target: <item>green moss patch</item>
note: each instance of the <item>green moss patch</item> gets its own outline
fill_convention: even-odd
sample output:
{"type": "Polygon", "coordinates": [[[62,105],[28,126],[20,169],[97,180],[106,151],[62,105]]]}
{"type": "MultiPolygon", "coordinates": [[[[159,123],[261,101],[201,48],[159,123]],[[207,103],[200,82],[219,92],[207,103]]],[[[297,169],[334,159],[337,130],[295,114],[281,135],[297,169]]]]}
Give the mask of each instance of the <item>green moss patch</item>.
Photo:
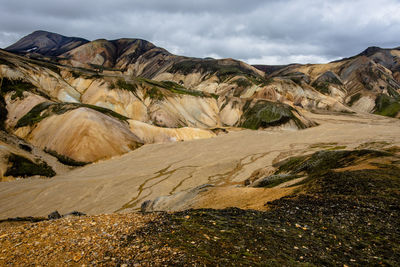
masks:
{"type": "Polygon", "coordinates": [[[157,87],[152,87],[152,88],[146,91],[146,97],[148,97],[152,99],[160,101],[164,99],[164,96],[161,90],[157,87]]]}
{"type": "Polygon", "coordinates": [[[61,163],[65,165],[77,167],[82,166],[89,164],[89,162],[87,162],[77,161],[64,155],[57,153],[56,151],[45,148],[44,151],[49,154],[57,158],[57,160],[61,163]]]}
{"type": "Polygon", "coordinates": [[[245,88],[252,86],[253,84],[252,82],[245,78],[238,78],[240,79],[236,79],[234,82],[238,87],[245,88]]]}
{"type": "Polygon", "coordinates": [[[375,109],[374,113],[380,115],[391,117],[395,117],[400,111],[400,100],[389,96],[384,94],[380,94],[376,99],[375,104],[375,109]]]}
{"type": "Polygon", "coordinates": [[[254,184],[251,186],[254,187],[272,188],[286,182],[290,181],[294,179],[302,177],[300,175],[282,174],[274,174],[276,175],[271,175],[264,178],[260,179],[254,184]]]}
{"type": "Polygon", "coordinates": [[[44,162],[34,162],[22,156],[13,153],[9,156],[8,160],[12,167],[9,167],[4,175],[6,176],[21,177],[26,177],[30,176],[39,175],[48,177],[52,177],[56,175],[53,169],[44,162]]]}
{"type": "Polygon", "coordinates": [[[312,84],[313,87],[318,91],[326,95],[328,95],[332,92],[331,91],[328,87],[332,84],[341,86],[343,84],[340,80],[338,76],[334,73],[330,71],[327,71],[318,77],[312,84]]]}
{"type": "Polygon", "coordinates": [[[329,87],[329,83],[325,82],[320,82],[318,83],[313,83],[312,85],[315,89],[323,94],[328,95],[332,92],[330,91],[329,87]]]}
{"type": "Polygon", "coordinates": [[[4,95],[9,92],[14,92],[10,99],[14,100],[16,98],[22,98],[23,96],[23,92],[25,91],[29,91],[36,88],[36,87],[29,82],[28,82],[21,80],[11,80],[7,78],[2,78],[0,81],[1,88],[0,86],[1,95],[5,96],[4,95]]]}
{"type": "Polygon", "coordinates": [[[158,89],[164,89],[176,94],[178,94],[189,95],[199,97],[215,97],[217,96],[213,94],[209,94],[201,91],[192,90],[188,89],[181,85],[177,83],[170,81],[156,81],[148,79],[142,78],[137,78],[138,82],[152,86],[150,90],[155,90],[152,88],[156,87],[158,89]]]}
{"type": "Polygon", "coordinates": [[[31,126],[39,122],[50,115],[49,111],[44,114],[44,111],[49,107],[54,104],[49,102],[48,102],[44,102],[39,104],[34,107],[27,113],[22,117],[19,119],[16,125],[16,128],[26,126],[31,126]]]}
{"type": "Polygon", "coordinates": [[[121,79],[119,79],[116,83],[114,87],[114,88],[118,88],[135,93],[136,93],[137,87],[137,85],[136,84],[127,82],[121,79]]]}
{"type": "Polygon", "coordinates": [[[348,106],[351,106],[361,98],[361,94],[359,93],[356,94],[351,96],[349,103],[348,101],[348,106]]]}
{"type": "Polygon", "coordinates": [[[101,107],[92,105],[77,103],[58,103],[44,102],[39,104],[34,107],[27,113],[23,117],[19,119],[16,125],[16,128],[21,127],[27,126],[31,126],[37,123],[50,116],[55,115],[60,115],[65,113],[68,111],[83,107],[89,108],[95,110],[104,114],[118,119],[125,122],[128,118],[120,114],[108,109],[101,107]]]}
{"type": "Polygon", "coordinates": [[[203,74],[216,74],[220,81],[224,81],[228,78],[234,76],[245,76],[252,77],[256,80],[261,80],[262,78],[250,69],[244,67],[239,64],[232,64],[228,65],[224,64],[220,64],[217,60],[188,59],[174,64],[168,71],[171,73],[181,73],[185,75],[196,72],[199,72],[203,74]]]}
{"type": "Polygon", "coordinates": [[[299,129],[303,129],[307,127],[292,113],[296,111],[291,107],[285,104],[267,101],[265,100],[258,100],[253,106],[249,100],[243,108],[244,112],[241,119],[240,127],[252,129],[266,128],[268,127],[281,125],[293,120],[299,129]]]}
{"type": "Polygon", "coordinates": [[[210,97],[217,98],[218,95],[206,93],[201,91],[192,90],[188,89],[181,85],[172,81],[157,81],[140,77],[139,77],[131,81],[127,81],[120,79],[116,82],[110,84],[109,89],[121,89],[132,92],[133,94],[137,96],[136,91],[140,86],[146,89],[146,96],[156,100],[163,100],[165,96],[164,90],[168,91],[175,94],[188,95],[199,97],[210,97]]]}
{"type": "Polygon", "coordinates": [[[362,149],[360,150],[325,150],[319,151],[307,156],[293,157],[286,160],[273,165],[278,168],[276,174],[284,173],[288,173],[297,174],[303,172],[310,174],[314,174],[324,172],[331,169],[342,168],[349,166],[355,163],[357,160],[369,158],[391,156],[392,154],[382,151],[374,150],[362,149]]]}

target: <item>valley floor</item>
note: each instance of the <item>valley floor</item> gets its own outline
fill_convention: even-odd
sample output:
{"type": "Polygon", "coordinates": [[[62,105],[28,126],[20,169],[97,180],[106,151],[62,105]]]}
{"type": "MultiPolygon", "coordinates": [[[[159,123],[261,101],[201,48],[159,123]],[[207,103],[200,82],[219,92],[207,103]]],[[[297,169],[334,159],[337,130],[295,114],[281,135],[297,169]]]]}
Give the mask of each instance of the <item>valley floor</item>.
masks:
{"type": "Polygon", "coordinates": [[[383,151],[363,149],[352,151],[325,151],[288,161],[279,168],[294,173],[303,172],[307,177],[302,183],[302,190],[275,201],[264,203],[265,211],[246,210],[235,208],[219,209],[192,209],[180,212],[136,213],[70,217],[34,223],[22,222],[4,222],[0,224],[0,265],[54,265],[83,266],[87,265],[106,266],[156,266],[163,265],[180,266],[184,265],[275,266],[370,266],[374,265],[398,266],[400,262],[400,172],[399,147],[383,151]]]}
{"type": "Polygon", "coordinates": [[[271,198],[271,192],[268,188],[259,189],[243,187],[245,181],[253,176],[255,171],[262,169],[267,172],[269,168],[273,171],[272,164],[291,156],[309,154],[315,151],[326,149],[330,150],[364,148],[380,149],[386,147],[400,145],[400,120],[367,114],[358,115],[307,114],[313,119],[318,122],[320,126],[298,131],[281,129],[260,131],[245,130],[218,136],[214,138],[172,143],[146,145],[128,154],[105,161],[98,162],[50,179],[27,179],[0,183],[0,218],[23,216],[44,216],[55,210],[63,214],[76,210],[91,215],[118,212],[126,213],[139,210],[142,202],[162,196],[174,195],[179,192],[190,192],[193,188],[206,184],[211,184],[215,186],[194,196],[189,196],[178,203],[174,202],[164,204],[164,209],[174,211],[192,208],[223,208],[232,206],[264,210],[262,203],[276,199],[291,193],[290,190],[275,192],[276,196],[271,198]],[[221,188],[237,192],[228,197],[215,201],[221,188]],[[239,201],[247,199],[251,202],[239,201]]]}

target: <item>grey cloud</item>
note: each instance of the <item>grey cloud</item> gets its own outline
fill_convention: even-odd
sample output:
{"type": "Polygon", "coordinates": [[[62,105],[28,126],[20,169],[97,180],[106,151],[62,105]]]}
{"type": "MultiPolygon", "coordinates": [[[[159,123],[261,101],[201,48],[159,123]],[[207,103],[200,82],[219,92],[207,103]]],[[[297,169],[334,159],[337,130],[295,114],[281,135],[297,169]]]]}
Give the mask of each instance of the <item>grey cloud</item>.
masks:
{"type": "Polygon", "coordinates": [[[252,63],[283,64],[295,61],[302,63],[313,62],[324,62],[343,57],[351,56],[372,45],[387,47],[399,47],[400,19],[397,15],[400,11],[400,2],[395,0],[383,0],[379,1],[367,0],[344,1],[302,0],[249,1],[239,0],[199,0],[195,1],[183,0],[158,0],[136,1],[121,0],[107,1],[82,1],[72,0],[64,2],[44,0],[30,1],[16,1],[0,0],[0,46],[4,47],[14,42],[19,38],[35,30],[41,29],[55,32],[69,36],[77,36],[89,39],[105,38],[112,39],[127,37],[146,39],[175,53],[189,56],[204,57],[208,56],[237,58],[252,63]]]}

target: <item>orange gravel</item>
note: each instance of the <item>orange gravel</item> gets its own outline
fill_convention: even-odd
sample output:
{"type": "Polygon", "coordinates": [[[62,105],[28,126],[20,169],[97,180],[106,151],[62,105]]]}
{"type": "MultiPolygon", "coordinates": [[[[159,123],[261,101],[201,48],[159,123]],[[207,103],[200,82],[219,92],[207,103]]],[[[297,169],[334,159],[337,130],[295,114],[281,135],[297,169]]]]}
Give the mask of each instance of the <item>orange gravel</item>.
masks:
{"type": "Polygon", "coordinates": [[[144,226],[149,222],[158,219],[158,214],[144,214],[133,213],[131,214],[119,214],[77,217],[70,217],[54,220],[35,223],[0,223],[0,266],[10,265],[15,266],[41,265],[60,266],[79,266],[92,265],[103,266],[118,265],[125,266],[162,264],[164,255],[175,255],[166,245],[161,251],[151,251],[144,241],[135,237],[137,245],[132,245],[132,239],[131,234],[136,230],[144,226]],[[130,238],[130,245],[125,247],[123,242],[130,238]],[[152,256],[157,253],[157,257],[152,256]]]}

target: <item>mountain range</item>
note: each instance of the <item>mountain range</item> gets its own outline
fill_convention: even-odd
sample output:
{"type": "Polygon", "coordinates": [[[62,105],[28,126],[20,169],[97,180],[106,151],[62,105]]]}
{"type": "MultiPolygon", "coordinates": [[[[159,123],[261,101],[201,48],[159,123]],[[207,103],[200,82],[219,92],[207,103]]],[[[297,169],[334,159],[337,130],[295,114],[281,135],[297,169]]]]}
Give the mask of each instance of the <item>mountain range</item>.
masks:
{"type": "Polygon", "coordinates": [[[321,112],[328,111],[352,113],[365,112],[394,117],[400,117],[399,91],[400,87],[399,60],[400,50],[371,47],[353,57],[326,64],[293,64],[285,66],[252,66],[234,59],[189,58],[175,55],[147,41],[139,39],[98,40],[90,41],[75,37],[66,37],[55,33],[36,31],[0,52],[0,72],[2,79],[0,106],[2,113],[0,123],[5,130],[41,149],[77,162],[91,162],[122,154],[148,143],[206,138],[241,127],[253,129],[273,127],[287,127],[299,129],[315,126],[315,122],[305,116],[305,111],[321,112]]]}
{"type": "Polygon", "coordinates": [[[370,47],[355,56],[324,64],[252,65],[234,59],[193,58],[176,55],[145,40],[137,39],[97,40],[91,41],[44,31],[35,31],[0,52],[0,203],[0,246],[0,265],[25,265],[29,264],[130,266],[141,265],[301,265],[399,265],[400,155],[400,48],[389,49],[370,47]]]}

